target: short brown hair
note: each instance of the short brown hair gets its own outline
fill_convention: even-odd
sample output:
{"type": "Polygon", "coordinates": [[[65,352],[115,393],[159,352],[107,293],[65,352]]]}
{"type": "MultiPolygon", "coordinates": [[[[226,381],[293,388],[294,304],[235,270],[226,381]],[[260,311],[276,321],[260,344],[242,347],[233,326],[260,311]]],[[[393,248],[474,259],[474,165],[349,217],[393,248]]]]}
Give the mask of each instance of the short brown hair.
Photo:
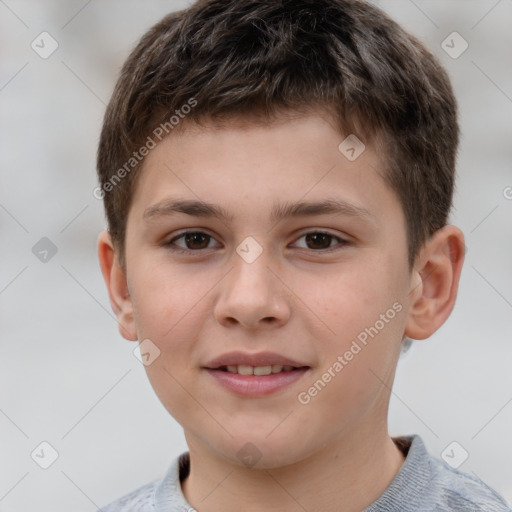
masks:
{"type": "Polygon", "coordinates": [[[314,107],[323,107],[333,114],[345,134],[353,133],[366,142],[377,139],[384,141],[385,152],[383,176],[401,201],[407,224],[408,255],[410,266],[424,242],[447,222],[453,195],[456,156],[459,134],[456,103],[448,76],[435,58],[422,44],[376,7],[362,0],[199,0],[186,9],[169,14],[144,35],[125,63],[106,111],[98,152],[97,166],[109,229],[122,260],[127,217],[136,180],[141,168],[138,149],[155,142],[155,131],[163,126],[167,135],[175,127],[171,117],[179,118],[180,130],[184,123],[252,115],[267,122],[287,111],[303,112],[314,107]]]}

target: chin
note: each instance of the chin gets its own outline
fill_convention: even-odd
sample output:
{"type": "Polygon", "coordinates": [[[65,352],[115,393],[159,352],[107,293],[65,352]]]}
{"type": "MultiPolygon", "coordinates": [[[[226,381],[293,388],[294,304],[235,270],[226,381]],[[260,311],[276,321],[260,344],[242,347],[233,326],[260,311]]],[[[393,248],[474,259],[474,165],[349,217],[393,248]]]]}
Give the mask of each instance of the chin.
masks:
{"type": "Polygon", "coordinates": [[[228,439],[216,440],[209,440],[208,443],[218,455],[241,467],[246,467],[250,469],[276,469],[293,464],[305,459],[313,453],[315,448],[306,446],[304,438],[297,438],[289,432],[283,436],[279,436],[274,433],[267,437],[260,432],[253,432],[247,431],[228,439]]]}

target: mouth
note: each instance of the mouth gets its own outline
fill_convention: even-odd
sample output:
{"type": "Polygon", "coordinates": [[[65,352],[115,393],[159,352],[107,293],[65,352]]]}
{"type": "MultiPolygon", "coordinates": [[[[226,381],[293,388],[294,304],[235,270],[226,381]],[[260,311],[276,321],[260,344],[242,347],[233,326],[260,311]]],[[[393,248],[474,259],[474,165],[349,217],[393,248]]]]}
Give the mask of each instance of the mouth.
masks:
{"type": "Polygon", "coordinates": [[[211,361],[207,365],[202,367],[213,380],[215,384],[235,395],[242,397],[262,397],[290,387],[311,370],[310,366],[278,354],[269,352],[249,353],[237,351],[223,355],[211,361]]]}
{"type": "Polygon", "coordinates": [[[208,368],[206,369],[232,373],[230,374],[235,374],[247,376],[265,376],[282,373],[286,373],[303,369],[308,369],[310,366],[303,366],[297,367],[290,365],[281,365],[277,364],[257,366],[243,365],[226,365],[215,368],[208,368]]]}

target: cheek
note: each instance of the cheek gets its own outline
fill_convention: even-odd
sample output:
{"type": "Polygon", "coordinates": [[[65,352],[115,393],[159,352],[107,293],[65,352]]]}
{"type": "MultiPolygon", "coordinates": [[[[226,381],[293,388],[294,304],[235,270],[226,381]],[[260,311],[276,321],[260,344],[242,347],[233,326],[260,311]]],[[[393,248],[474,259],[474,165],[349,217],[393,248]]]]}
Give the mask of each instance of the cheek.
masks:
{"type": "Polygon", "coordinates": [[[329,328],[322,340],[322,359],[316,378],[320,377],[330,369],[336,375],[330,388],[334,396],[325,395],[325,399],[350,403],[359,403],[363,408],[370,403],[383,385],[379,378],[386,382],[395,364],[405,324],[405,308],[403,304],[403,296],[393,267],[382,265],[372,271],[372,265],[362,265],[363,270],[359,271],[353,268],[345,274],[340,273],[329,280],[329,286],[317,291],[314,298],[318,306],[319,316],[329,328]],[[337,361],[342,365],[343,369],[337,373],[333,367],[337,361]],[[337,359],[342,356],[342,363],[337,359]]]}
{"type": "Polygon", "coordinates": [[[318,312],[318,317],[323,320],[330,330],[333,337],[349,340],[355,337],[359,333],[379,320],[381,314],[385,313],[402,296],[393,271],[384,264],[372,267],[363,263],[346,270],[340,269],[318,280],[304,283],[303,289],[309,290],[303,294],[307,299],[307,303],[313,312],[318,312]]]}
{"type": "Polygon", "coordinates": [[[179,332],[182,324],[188,324],[195,314],[201,299],[208,287],[205,281],[192,276],[188,278],[183,272],[164,264],[157,263],[151,266],[139,267],[136,274],[131,276],[130,283],[130,292],[132,296],[135,320],[139,335],[145,338],[155,339],[155,342],[167,344],[167,339],[172,343],[175,334],[179,332]]]}

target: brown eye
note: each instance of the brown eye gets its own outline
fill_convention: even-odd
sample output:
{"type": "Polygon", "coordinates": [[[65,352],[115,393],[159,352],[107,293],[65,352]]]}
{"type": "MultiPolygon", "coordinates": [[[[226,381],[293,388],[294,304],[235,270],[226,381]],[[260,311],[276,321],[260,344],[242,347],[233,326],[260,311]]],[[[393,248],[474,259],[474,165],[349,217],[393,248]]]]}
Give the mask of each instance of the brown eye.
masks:
{"type": "Polygon", "coordinates": [[[211,235],[204,232],[189,231],[187,232],[183,232],[164,245],[171,249],[180,252],[198,252],[205,249],[218,248],[220,246],[211,235]]]}
{"type": "Polygon", "coordinates": [[[311,231],[300,236],[293,245],[302,249],[307,249],[319,252],[323,251],[328,252],[341,249],[351,244],[347,240],[329,233],[320,231],[311,231]]]}
{"type": "Polygon", "coordinates": [[[334,237],[326,233],[308,233],[305,238],[308,248],[313,249],[325,249],[329,248],[334,237]]]}
{"type": "Polygon", "coordinates": [[[188,249],[204,249],[208,247],[211,237],[205,233],[199,232],[189,233],[185,234],[185,243],[188,249]]]}

